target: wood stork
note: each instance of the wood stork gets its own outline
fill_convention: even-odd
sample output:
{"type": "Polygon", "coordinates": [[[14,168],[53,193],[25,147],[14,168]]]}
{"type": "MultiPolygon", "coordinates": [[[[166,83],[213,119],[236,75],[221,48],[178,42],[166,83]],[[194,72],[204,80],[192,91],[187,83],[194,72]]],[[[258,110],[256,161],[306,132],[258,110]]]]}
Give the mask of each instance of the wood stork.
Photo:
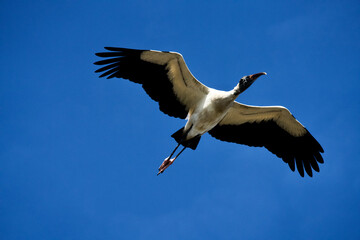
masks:
{"type": "Polygon", "coordinates": [[[158,175],[172,164],[177,157],[187,148],[195,150],[202,135],[207,132],[212,136],[220,140],[253,146],[264,147],[288,164],[291,170],[295,171],[295,164],[300,175],[304,177],[304,168],[308,175],[312,177],[312,169],[319,172],[318,163],[323,163],[323,159],[320,153],[324,152],[322,147],[300,122],[298,122],[286,108],[279,106],[260,107],[241,104],[234,100],[244,91],[259,77],[267,74],[264,72],[242,77],[237,85],[231,91],[222,91],[207,87],[196,79],[189,70],[181,54],[175,52],[129,49],[125,48],[105,47],[107,52],[96,53],[96,55],[107,59],[95,62],[96,65],[105,65],[94,72],[103,72],[99,77],[128,79],[133,82],[141,84],[143,88],[150,97],[158,103],[161,111],[170,116],[188,120],[186,125],[172,135],[178,144],[168,157],[164,160],[159,169],[158,175]],[[172,157],[181,144],[183,148],[173,159],[172,157]]]}

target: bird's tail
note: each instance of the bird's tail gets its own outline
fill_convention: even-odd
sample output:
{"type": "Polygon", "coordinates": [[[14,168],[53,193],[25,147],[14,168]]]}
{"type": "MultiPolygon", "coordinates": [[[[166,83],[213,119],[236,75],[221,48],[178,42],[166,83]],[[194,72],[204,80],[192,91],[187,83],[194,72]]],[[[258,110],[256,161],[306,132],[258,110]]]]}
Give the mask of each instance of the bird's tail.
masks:
{"type": "Polygon", "coordinates": [[[186,140],[187,132],[184,131],[184,127],[180,129],[170,136],[174,138],[176,142],[186,147],[190,148],[194,150],[196,149],[201,137],[200,135],[190,139],[186,140]]]}

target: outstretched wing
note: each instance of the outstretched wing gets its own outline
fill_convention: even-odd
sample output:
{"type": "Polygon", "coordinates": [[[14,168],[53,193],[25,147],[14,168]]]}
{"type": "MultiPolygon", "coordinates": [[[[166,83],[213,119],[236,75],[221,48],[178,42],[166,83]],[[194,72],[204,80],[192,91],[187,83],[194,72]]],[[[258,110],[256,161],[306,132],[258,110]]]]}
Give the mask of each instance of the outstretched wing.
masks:
{"type": "Polygon", "coordinates": [[[206,86],[196,80],[187,67],[183,58],[179,53],[171,52],[164,52],[149,50],[140,50],[121,48],[105,47],[109,52],[96,53],[97,56],[107,58],[107,59],[95,62],[96,65],[106,65],[94,72],[103,72],[100,77],[114,78],[114,77],[127,79],[133,82],[141,84],[145,91],[151,98],[159,103],[159,107],[162,112],[174,117],[185,119],[189,111],[194,108],[197,102],[206,96],[209,90],[206,86]]]}
{"type": "Polygon", "coordinates": [[[265,147],[280,158],[289,165],[290,169],[294,172],[296,163],[298,171],[303,178],[304,175],[304,167],[308,175],[312,177],[312,169],[319,172],[318,162],[323,164],[323,159],[320,153],[324,152],[322,147],[300,122],[297,121],[285,107],[261,107],[249,106],[234,102],[234,104],[229,110],[222,121],[215,127],[209,131],[210,135],[220,140],[242,144],[250,146],[265,147]]]}

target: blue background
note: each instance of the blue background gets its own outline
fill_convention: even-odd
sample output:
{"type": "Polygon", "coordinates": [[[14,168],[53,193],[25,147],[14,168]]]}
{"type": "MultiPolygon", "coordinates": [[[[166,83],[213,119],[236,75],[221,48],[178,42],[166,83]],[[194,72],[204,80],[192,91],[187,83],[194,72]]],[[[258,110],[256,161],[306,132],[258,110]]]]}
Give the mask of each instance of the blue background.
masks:
{"type": "Polygon", "coordinates": [[[1,2],[0,16],[0,238],[4,240],[21,239],[360,239],[360,216],[359,133],[360,111],[359,83],[360,77],[360,2],[355,0],[323,1],[226,1],[133,1],[12,1],[1,2]],[[224,90],[231,90],[242,76],[263,71],[268,72],[238,98],[240,102],[253,105],[284,105],[302,122],[325,149],[325,162],[313,178],[302,178],[279,159],[265,149],[248,147],[219,141],[205,134],[196,151],[187,150],[163,175],[156,177],[157,168],[176,144],[169,136],[184,125],[186,121],[169,117],[159,111],[157,103],[150,100],[139,85],[120,79],[98,79],[93,62],[99,60],[93,53],[101,51],[107,46],[176,51],[183,55],[192,73],[207,86],[224,90]]]}

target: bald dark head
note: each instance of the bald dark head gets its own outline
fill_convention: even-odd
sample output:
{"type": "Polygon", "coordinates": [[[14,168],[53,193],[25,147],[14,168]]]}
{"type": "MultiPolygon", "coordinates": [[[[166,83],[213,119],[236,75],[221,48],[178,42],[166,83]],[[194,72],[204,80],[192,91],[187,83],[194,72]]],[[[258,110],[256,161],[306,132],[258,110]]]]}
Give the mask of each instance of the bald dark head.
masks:
{"type": "Polygon", "coordinates": [[[267,75],[267,73],[265,72],[260,72],[262,73],[258,73],[242,77],[239,82],[240,93],[241,93],[247,89],[249,87],[250,87],[253,82],[259,77],[263,75],[267,75]]]}

